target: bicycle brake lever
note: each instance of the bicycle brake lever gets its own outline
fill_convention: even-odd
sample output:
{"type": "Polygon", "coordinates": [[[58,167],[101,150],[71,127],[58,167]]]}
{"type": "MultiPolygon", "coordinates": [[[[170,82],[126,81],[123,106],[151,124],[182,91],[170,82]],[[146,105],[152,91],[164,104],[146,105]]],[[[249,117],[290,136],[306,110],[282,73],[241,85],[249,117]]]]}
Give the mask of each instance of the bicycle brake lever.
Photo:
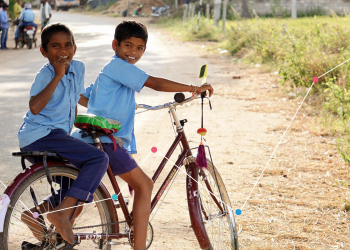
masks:
{"type": "Polygon", "coordinates": [[[204,97],[207,98],[209,101],[210,110],[212,110],[212,107],[210,98],[208,96],[204,97]]]}

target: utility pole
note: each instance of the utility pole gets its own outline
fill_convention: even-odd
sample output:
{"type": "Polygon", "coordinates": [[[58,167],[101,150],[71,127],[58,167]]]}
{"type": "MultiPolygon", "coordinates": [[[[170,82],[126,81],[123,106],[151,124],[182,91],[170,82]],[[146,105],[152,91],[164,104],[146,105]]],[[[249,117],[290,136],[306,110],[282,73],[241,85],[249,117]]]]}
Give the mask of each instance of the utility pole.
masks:
{"type": "Polygon", "coordinates": [[[292,1],[291,4],[291,15],[293,19],[297,19],[297,13],[296,0],[290,0],[292,1]]]}
{"type": "Polygon", "coordinates": [[[176,11],[178,8],[178,0],[173,0],[175,1],[174,6],[176,11]]]}
{"type": "Polygon", "coordinates": [[[244,18],[250,18],[250,15],[248,7],[248,0],[242,0],[242,12],[241,16],[244,18]]]}
{"type": "Polygon", "coordinates": [[[215,25],[218,26],[219,26],[220,14],[222,0],[214,0],[214,17],[215,25]]]}
{"type": "Polygon", "coordinates": [[[206,17],[209,21],[210,17],[210,6],[208,3],[206,6],[206,17]]]}
{"type": "Polygon", "coordinates": [[[223,4],[222,19],[223,17],[222,29],[224,33],[225,31],[225,27],[227,12],[227,0],[222,0],[224,1],[223,4]]]}
{"type": "Polygon", "coordinates": [[[196,33],[198,33],[199,28],[199,24],[201,13],[202,0],[200,0],[199,7],[199,9],[197,19],[196,33]]]}
{"type": "Polygon", "coordinates": [[[185,7],[183,15],[183,24],[186,20],[186,16],[189,9],[189,4],[185,4],[185,7]]]}
{"type": "Polygon", "coordinates": [[[188,21],[192,20],[191,19],[192,8],[192,4],[189,4],[188,15],[188,21]]]}

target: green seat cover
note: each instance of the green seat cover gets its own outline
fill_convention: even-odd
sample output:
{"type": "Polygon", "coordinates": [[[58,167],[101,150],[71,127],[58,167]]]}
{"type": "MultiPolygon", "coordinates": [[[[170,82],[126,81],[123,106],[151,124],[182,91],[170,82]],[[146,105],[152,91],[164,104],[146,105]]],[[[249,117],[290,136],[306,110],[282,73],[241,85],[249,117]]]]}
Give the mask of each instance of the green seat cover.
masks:
{"type": "Polygon", "coordinates": [[[91,114],[78,114],[75,120],[74,125],[78,128],[85,130],[90,130],[89,127],[97,127],[104,131],[106,134],[110,134],[115,133],[121,129],[121,125],[120,122],[115,120],[98,116],[91,114]]]}

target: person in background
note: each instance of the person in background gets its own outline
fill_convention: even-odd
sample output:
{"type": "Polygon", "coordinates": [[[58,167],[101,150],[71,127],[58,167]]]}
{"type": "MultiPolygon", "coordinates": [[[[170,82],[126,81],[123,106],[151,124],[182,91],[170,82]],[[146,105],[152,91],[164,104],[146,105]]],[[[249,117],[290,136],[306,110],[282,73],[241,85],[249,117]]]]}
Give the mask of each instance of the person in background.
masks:
{"type": "MultiPolygon", "coordinates": [[[[17,0],[14,6],[15,21],[21,16],[22,12],[21,0],[17,0]]],[[[14,49],[17,49],[18,45],[19,37],[18,27],[20,23],[19,22],[19,21],[17,21],[18,23],[15,26],[15,34],[14,32],[15,45],[14,49]]]]}
{"type": "Polygon", "coordinates": [[[8,6],[5,2],[4,4],[3,2],[2,9],[0,12],[0,26],[2,31],[1,38],[1,49],[6,50],[8,49],[6,45],[8,32],[9,26],[7,14],[6,12],[8,8],[8,6]]]}
{"type": "Polygon", "coordinates": [[[40,11],[41,19],[41,29],[42,31],[44,27],[49,24],[49,21],[51,17],[51,7],[47,0],[41,0],[41,7],[40,11]]]}
{"type": "MultiPolygon", "coordinates": [[[[2,7],[4,3],[4,1],[2,0],[0,0],[0,10],[1,12],[3,8],[2,7]]],[[[0,27],[0,32],[1,30],[1,25],[0,27]]]]}
{"type": "Polygon", "coordinates": [[[15,4],[14,5],[14,9],[15,19],[19,18],[21,14],[22,10],[21,4],[21,0],[17,0],[15,4]]]}
{"type": "Polygon", "coordinates": [[[137,16],[141,14],[141,11],[143,6],[141,3],[141,5],[137,7],[134,11],[134,15],[137,16]]]}
{"type": "MultiPolygon", "coordinates": [[[[21,39],[21,36],[23,32],[24,27],[29,26],[37,27],[38,26],[34,23],[35,15],[32,9],[31,8],[31,4],[27,3],[25,5],[25,10],[24,10],[19,18],[20,19],[24,20],[22,21],[24,22],[19,25],[19,39],[21,39]]],[[[36,32],[34,30],[34,36],[36,32]]]]}

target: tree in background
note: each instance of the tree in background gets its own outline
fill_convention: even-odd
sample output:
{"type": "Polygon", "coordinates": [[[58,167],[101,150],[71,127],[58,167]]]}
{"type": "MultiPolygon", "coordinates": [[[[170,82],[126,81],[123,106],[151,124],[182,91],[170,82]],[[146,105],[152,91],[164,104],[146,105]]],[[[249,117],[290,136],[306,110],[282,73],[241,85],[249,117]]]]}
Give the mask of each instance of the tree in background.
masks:
{"type": "Polygon", "coordinates": [[[9,0],[9,3],[8,14],[11,19],[14,20],[15,15],[14,12],[14,6],[16,2],[16,0],[9,0]]]}
{"type": "Polygon", "coordinates": [[[250,15],[248,7],[248,0],[242,0],[242,15],[240,15],[244,18],[250,18],[250,15]]]}

